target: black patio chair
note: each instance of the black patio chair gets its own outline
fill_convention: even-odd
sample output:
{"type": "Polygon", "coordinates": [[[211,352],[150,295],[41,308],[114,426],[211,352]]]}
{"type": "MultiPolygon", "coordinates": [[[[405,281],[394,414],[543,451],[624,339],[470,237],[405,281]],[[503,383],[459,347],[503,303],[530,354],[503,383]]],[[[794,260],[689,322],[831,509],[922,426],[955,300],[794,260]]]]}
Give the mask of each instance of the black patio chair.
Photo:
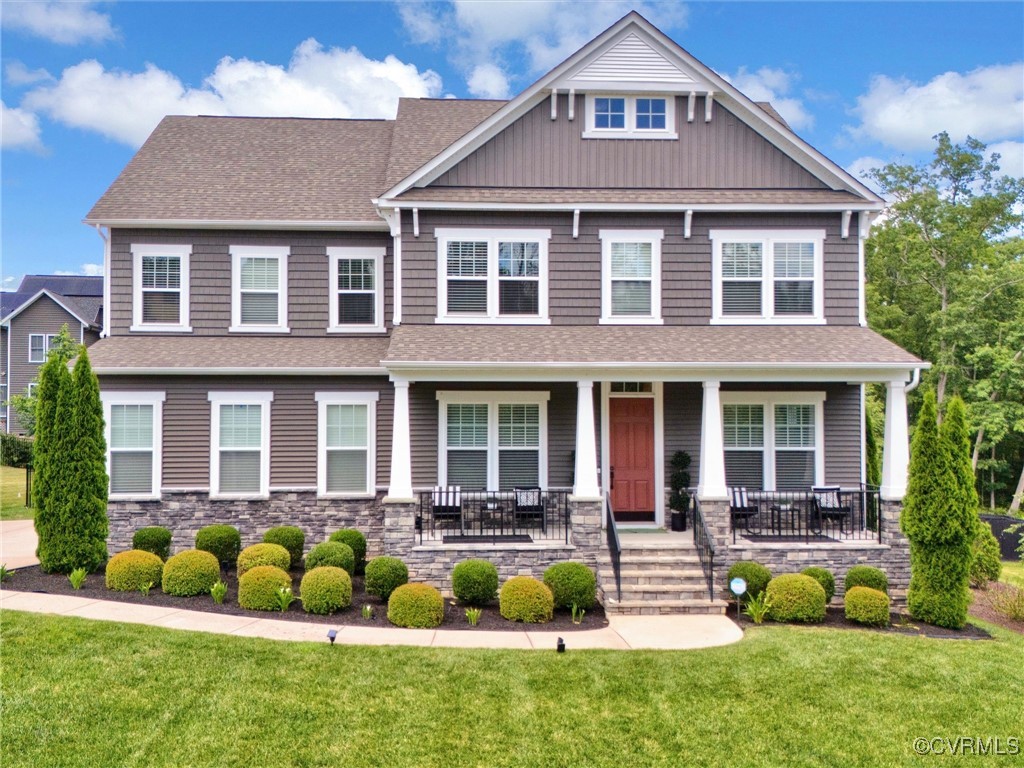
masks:
{"type": "Polygon", "coordinates": [[[822,529],[827,521],[839,525],[840,533],[845,533],[846,521],[852,521],[853,508],[851,504],[844,499],[844,495],[839,486],[833,487],[812,487],[812,522],[817,524],[818,530],[822,529]]]}
{"type": "Polygon", "coordinates": [[[432,495],[432,514],[435,525],[441,527],[446,525],[452,527],[456,525],[461,528],[462,520],[462,499],[461,488],[458,486],[438,487],[433,488],[432,495]]]}
{"type": "Polygon", "coordinates": [[[514,488],[513,493],[514,498],[513,513],[514,524],[535,522],[539,520],[542,531],[546,533],[546,517],[541,487],[528,487],[526,488],[514,488]]]}
{"type": "Polygon", "coordinates": [[[730,489],[730,514],[731,524],[733,529],[741,528],[749,532],[751,519],[757,517],[760,508],[755,504],[751,504],[745,487],[735,487],[730,489]]]}

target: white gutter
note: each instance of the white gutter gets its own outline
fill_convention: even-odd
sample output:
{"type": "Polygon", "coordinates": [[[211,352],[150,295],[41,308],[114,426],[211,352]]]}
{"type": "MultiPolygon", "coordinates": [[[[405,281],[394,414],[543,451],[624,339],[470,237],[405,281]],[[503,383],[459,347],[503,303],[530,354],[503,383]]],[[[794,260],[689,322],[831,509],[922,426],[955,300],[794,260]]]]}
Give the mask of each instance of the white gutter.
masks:
{"type": "Polygon", "coordinates": [[[256,367],[169,367],[163,366],[141,367],[113,367],[99,366],[92,369],[98,375],[245,375],[330,376],[387,375],[386,369],[378,367],[350,368],[278,368],[256,367]]]}
{"type": "Polygon", "coordinates": [[[100,333],[100,338],[105,338],[109,336],[109,317],[111,301],[111,253],[110,230],[109,226],[105,235],[101,224],[91,224],[103,241],[104,245],[104,250],[103,295],[103,326],[100,333]]]}
{"type": "MultiPolygon", "coordinates": [[[[713,369],[767,371],[819,370],[824,369],[839,371],[880,370],[908,370],[917,365],[923,368],[931,368],[931,363],[885,362],[864,362],[858,363],[830,362],[782,363],[747,362],[705,362],[579,361],[538,362],[534,361],[481,361],[477,362],[457,361],[418,361],[384,360],[387,370],[402,368],[428,370],[440,369],[535,368],[558,370],[587,368],[604,369],[689,370],[702,370],[713,369]]],[[[914,368],[915,376],[919,374],[920,368],[914,368]]]]}
{"type": "MultiPolygon", "coordinates": [[[[913,369],[911,382],[905,387],[905,392],[908,393],[916,389],[920,382],[920,375],[921,367],[913,369]]],[[[922,367],[931,368],[931,363],[927,363],[922,367]]]]}
{"type": "Polygon", "coordinates": [[[611,211],[640,212],[653,211],[684,212],[688,211],[719,212],[753,211],[806,212],[880,211],[885,205],[880,203],[852,204],[848,202],[824,203],[746,203],[709,203],[701,204],[689,202],[671,203],[618,203],[576,202],[554,203],[499,202],[493,201],[467,202],[388,199],[381,198],[372,202],[382,208],[437,210],[465,210],[558,211],[572,212],[577,211],[611,211]]]}
{"type": "Polygon", "coordinates": [[[331,220],[247,220],[199,219],[85,219],[84,223],[91,226],[106,226],[110,228],[169,228],[173,229],[194,228],[216,229],[299,230],[321,231],[328,230],[371,231],[386,231],[388,228],[385,222],[371,221],[331,220]]]}

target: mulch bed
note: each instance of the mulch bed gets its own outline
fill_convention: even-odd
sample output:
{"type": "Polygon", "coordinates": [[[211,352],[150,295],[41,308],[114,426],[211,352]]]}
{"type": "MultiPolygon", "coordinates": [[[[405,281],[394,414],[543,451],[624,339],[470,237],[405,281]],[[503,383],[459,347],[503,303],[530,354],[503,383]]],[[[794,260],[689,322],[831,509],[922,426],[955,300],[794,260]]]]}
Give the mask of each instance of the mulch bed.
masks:
{"type": "MultiPolygon", "coordinates": [[[[237,581],[234,571],[222,571],[222,578],[229,588],[223,604],[217,606],[208,595],[188,598],[166,595],[156,586],[145,596],[137,592],[117,592],[106,589],[102,572],[89,575],[80,590],[73,589],[66,575],[44,573],[37,565],[16,570],[4,584],[5,588],[17,591],[76,596],[86,598],[200,611],[228,615],[319,623],[332,626],[358,626],[395,627],[387,619],[387,606],[385,602],[365,593],[362,575],[353,577],[353,605],[344,611],[328,616],[309,614],[302,610],[301,601],[296,599],[287,612],[250,611],[237,604],[237,581]],[[373,607],[373,617],[365,620],[361,614],[363,604],[373,607]]],[[[497,601],[483,608],[477,627],[470,626],[465,616],[465,607],[448,598],[446,602],[445,616],[440,628],[448,630],[524,631],[531,630],[570,632],[598,629],[609,625],[599,604],[587,611],[582,624],[573,624],[570,612],[555,610],[553,621],[542,624],[525,624],[508,621],[500,616],[497,601]]],[[[302,572],[292,572],[293,590],[298,595],[302,572]]]]}
{"type": "MultiPolygon", "coordinates": [[[[905,614],[894,612],[890,614],[890,625],[886,627],[868,627],[846,620],[843,607],[828,607],[824,622],[818,624],[798,625],[858,631],[864,631],[903,635],[912,635],[940,639],[982,640],[992,638],[991,634],[979,627],[969,624],[960,630],[949,629],[927,624],[911,618],[905,614]]],[[[745,630],[757,626],[750,617],[742,613],[737,617],[735,601],[731,601],[726,614],[745,630]]],[[[763,623],[767,625],[775,623],[767,619],[763,623]]]]}
{"type": "Polygon", "coordinates": [[[1011,585],[999,582],[994,582],[989,584],[987,589],[972,589],[972,603],[969,609],[970,616],[1018,633],[1024,634],[1024,621],[1014,621],[1004,614],[999,612],[992,607],[992,599],[1003,592],[1014,589],[1011,585]]]}

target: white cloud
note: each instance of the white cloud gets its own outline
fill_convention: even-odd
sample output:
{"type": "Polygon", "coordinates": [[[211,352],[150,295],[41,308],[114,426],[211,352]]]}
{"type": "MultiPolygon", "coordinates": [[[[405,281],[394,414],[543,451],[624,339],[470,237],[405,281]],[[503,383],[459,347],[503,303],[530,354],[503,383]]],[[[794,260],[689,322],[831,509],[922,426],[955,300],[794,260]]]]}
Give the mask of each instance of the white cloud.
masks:
{"type": "Polygon", "coordinates": [[[36,115],[20,108],[9,108],[4,102],[0,101],[0,146],[4,149],[25,149],[39,151],[43,149],[41,138],[39,121],[36,115]]]}
{"type": "Polygon", "coordinates": [[[752,72],[745,67],[741,67],[734,75],[722,74],[727,80],[753,101],[769,101],[794,131],[812,127],[814,123],[814,117],[804,106],[803,101],[789,94],[797,76],[784,70],[764,67],[752,72]]]}
{"type": "Polygon", "coordinates": [[[1000,155],[999,165],[1001,174],[1017,177],[1024,177],[1024,142],[1018,141],[1005,141],[988,145],[986,154],[996,153],[1000,155]]]}
{"type": "Polygon", "coordinates": [[[24,64],[19,61],[10,61],[5,68],[5,79],[7,83],[13,86],[25,86],[47,81],[54,81],[53,77],[46,69],[42,68],[31,70],[24,64]]]}
{"type": "Polygon", "coordinates": [[[31,2],[4,2],[3,8],[2,26],[61,44],[69,45],[87,42],[102,42],[114,38],[116,34],[109,15],[94,10],[92,2],[58,2],[35,0],[31,2]]]}
{"type": "Polygon", "coordinates": [[[419,71],[415,65],[407,64],[390,55],[381,61],[366,58],[358,49],[324,48],[312,37],[297,46],[287,67],[248,59],[223,58],[199,88],[184,85],[178,77],[149,63],[142,72],[109,71],[93,59],[65,69],[56,85],[39,87],[25,96],[23,106],[71,126],[91,130],[135,147],[142,143],[161,118],[169,114],[182,114],[381,118],[394,116],[399,96],[423,97],[436,96],[441,92],[441,77],[431,70],[419,71]]]}
{"type": "Polygon", "coordinates": [[[986,142],[1018,138],[1024,129],[1024,62],[978,68],[967,73],[946,72],[921,85],[908,79],[877,75],[871,81],[868,91],[857,98],[857,106],[851,112],[860,119],[860,124],[846,129],[854,139],[876,141],[884,145],[907,151],[928,150],[934,146],[933,135],[946,130],[954,142],[961,142],[969,135],[986,142]]]}
{"type": "Polygon", "coordinates": [[[103,264],[85,263],[80,266],[79,271],[71,271],[55,270],[54,274],[62,276],[77,276],[81,275],[88,276],[101,276],[105,273],[103,264]]]}
{"type": "Polygon", "coordinates": [[[476,66],[468,78],[467,83],[470,94],[478,98],[493,99],[507,99],[510,94],[510,90],[508,78],[500,68],[492,64],[485,63],[476,66]]]}

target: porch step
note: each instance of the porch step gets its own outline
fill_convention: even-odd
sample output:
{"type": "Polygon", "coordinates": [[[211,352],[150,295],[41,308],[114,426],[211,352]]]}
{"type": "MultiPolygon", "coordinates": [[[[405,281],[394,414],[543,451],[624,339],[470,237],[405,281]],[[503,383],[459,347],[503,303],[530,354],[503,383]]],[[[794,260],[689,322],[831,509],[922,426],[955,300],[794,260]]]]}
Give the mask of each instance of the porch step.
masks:
{"type": "Polygon", "coordinates": [[[620,561],[623,568],[651,571],[670,571],[695,569],[700,570],[700,561],[696,554],[688,555],[642,555],[628,554],[624,552],[621,556],[620,561]]]}
{"type": "MultiPolygon", "coordinates": [[[[653,569],[634,569],[623,564],[623,568],[621,572],[621,585],[664,585],[705,586],[704,573],[699,569],[679,569],[675,568],[653,569]]],[[[611,568],[601,570],[600,577],[606,581],[614,581],[614,572],[611,568]]]]}
{"type": "Polygon", "coordinates": [[[619,615],[667,615],[690,614],[707,614],[724,615],[727,605],[726,601],[694,598],[690,599],[666,600],[653,602],[645,600],[628,598],[624,595],[624,599],[620,602],[613,597],[606,596],[604,607],[606,614],[619,615]]]}

